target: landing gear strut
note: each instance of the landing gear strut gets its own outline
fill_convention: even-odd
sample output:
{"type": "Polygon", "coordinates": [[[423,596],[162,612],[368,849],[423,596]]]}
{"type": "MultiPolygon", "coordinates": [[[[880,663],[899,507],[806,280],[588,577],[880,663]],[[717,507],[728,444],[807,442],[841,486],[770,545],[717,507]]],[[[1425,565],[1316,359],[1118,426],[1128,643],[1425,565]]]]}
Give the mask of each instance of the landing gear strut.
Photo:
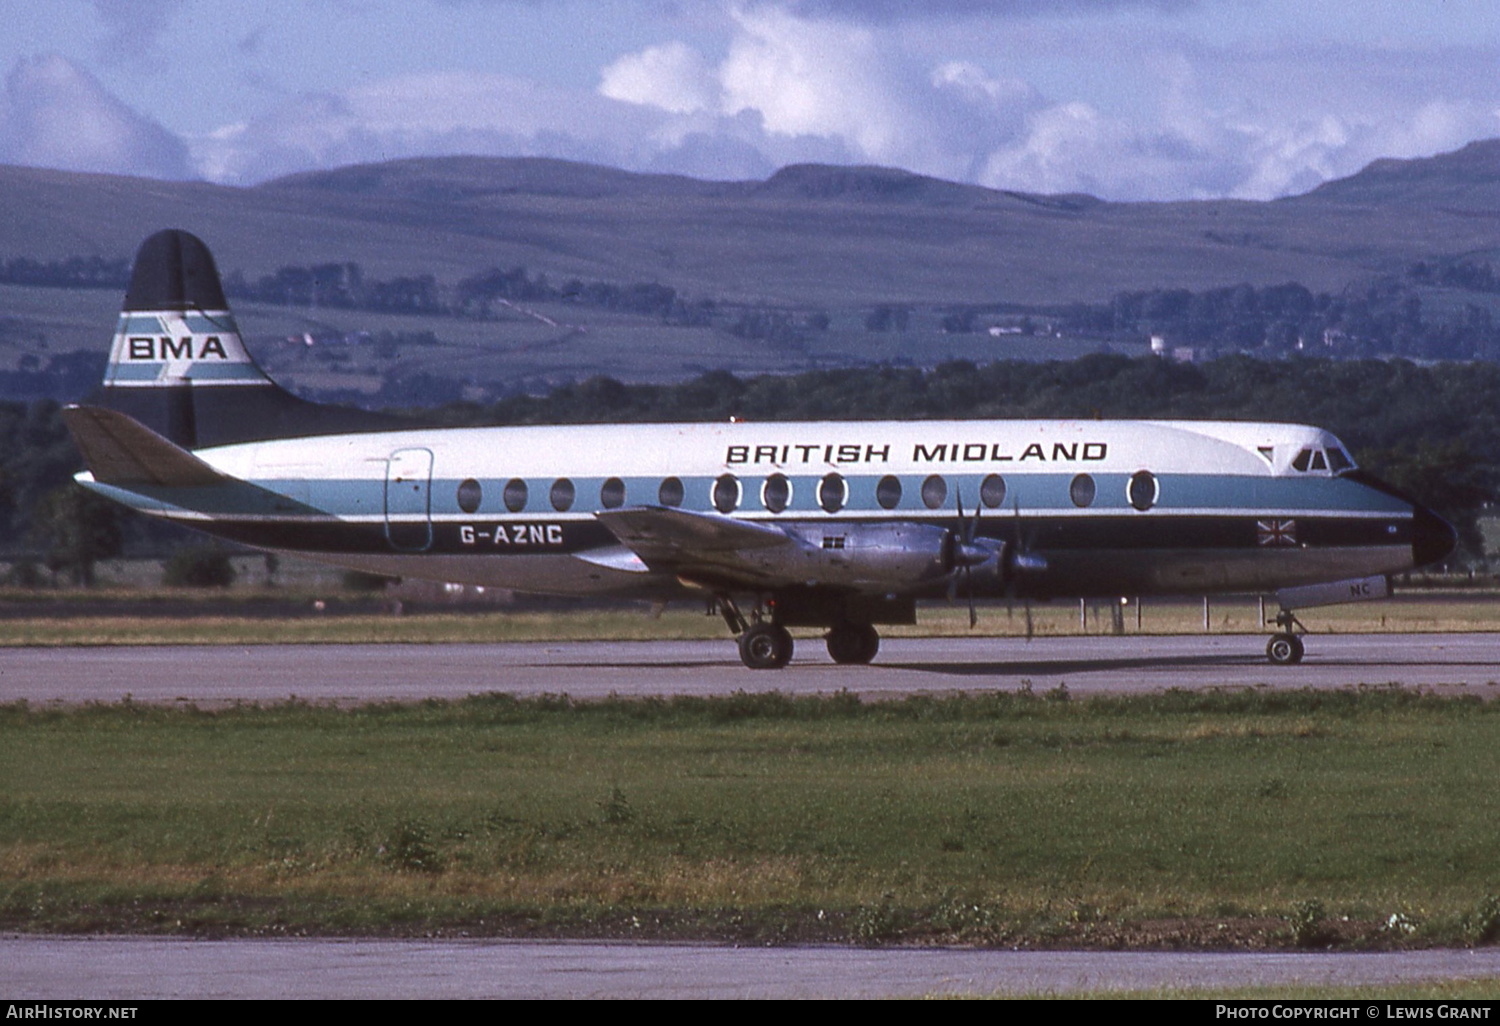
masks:
{"type": "Polygon", "coordinates": [[[759,604],[749,620],[744,616],[734,601],[728,595],[717,595],[716,599],[718,610],[732,633],[737,636],[739,654],[745,666],[751,669],[781,669],[787,665],[793,655],[793,639],[784,626],[772,620],[765,619],[759,604]]]}
{"type": "Polygon", "coordinates": [[[877,630],[869,624],[842,624],[831,627],[825,639],[829,655],[838,664],[869,664],[878,652],[880,639],[877,630]]]}
{"type": "Polygon", "coordinates": [[[1304,644],[1300,636],[1291,630],[1295,627],[1305,633],[1305,628],[1290,610],[1283,609],[1275,616],[1275,624],[1281,630],[1269,639],[1266,650],[1269,661],[1275,665],[1294,665],[1302,660],[1305,650],[1304,644]]]}
{"type": "MultiPolygon", "coordinates": [[[[838,664],[855,665],[869,664],[875,657],[880,647],[880,637],[875,627],[856,611],[843,610],[840,614],[824,608],[795,608],[788,616],[781,596],[760,597],[747,617],[729,594],[716,593],[710,606],[710,613],[717,612],[737,639],[738,650],[742,661],[747,668],[759,670],[781,669],[789,663],[793,654],[794,642],[784,623],[788,621],[798,626],[831,625],[824,639],[830,656],[838,664]]],[[[914,612],[910,612],[911,621],[895,619],[890,622],[914,622],[914,612]]]]}
{"type": "Polygon", "coordinates": [[[772,622],[761,621],[752,625],[737,639],[741,659],[749,669],[782,669],[790,661],[793,651],[793,640],[786,628],[772,622]]]}

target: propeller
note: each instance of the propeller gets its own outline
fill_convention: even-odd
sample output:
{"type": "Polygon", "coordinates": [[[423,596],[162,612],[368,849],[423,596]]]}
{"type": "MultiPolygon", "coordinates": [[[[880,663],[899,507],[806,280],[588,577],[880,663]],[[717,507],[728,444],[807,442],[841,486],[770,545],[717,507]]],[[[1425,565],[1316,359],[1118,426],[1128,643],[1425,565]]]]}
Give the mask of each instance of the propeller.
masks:
{"type": "MultiPolygon", "coordinates": [[[[1016,596],[1020,572],[1046,570],[1045,559],[1030,552],[1022,531],[1018,499],[1013,499],[1014,524],[1014,536],[1009,548],[1007,565],[1002,567],[1006,580],[1007,615],[1013,618],[1013,606],[1016,596]]],[[[1026,638],[1029,642],[1034,636],[1034,625],[1031,601],[1029,597],[1023,601],[1026,621],[1026,638]]]]}
{"type": "Polygon", "coordinates": [[[955,488],[955,494],[958,531],[953,537],[951,564],[953,569],[949,585],[949,602],[956,598],[959,576],[963,577],[969,616],[969,626],[972,630],[977,624],[977,614],[974,600],[972,570],[998,555],[993,547],[976,541],[977,530],[982,506],[976,502],[972,518],[966,520],[962,506],[961,488],[955,488]]]}

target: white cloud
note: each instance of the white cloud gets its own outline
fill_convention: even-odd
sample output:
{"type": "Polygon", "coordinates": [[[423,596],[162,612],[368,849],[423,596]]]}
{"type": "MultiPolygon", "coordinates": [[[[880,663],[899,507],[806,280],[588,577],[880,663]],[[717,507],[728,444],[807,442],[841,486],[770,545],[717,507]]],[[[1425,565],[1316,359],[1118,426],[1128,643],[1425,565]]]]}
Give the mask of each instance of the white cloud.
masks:
{"type": "Polygon", "coordinates": [[[300,96],[249,122],[226,126],[193,143],[194,157],[203,175],[217,182],[245,184],[308,169],[426,155],[550,156],[644,171],[661,171],[724,179],[764,177],[785,163],[809,160],[848,162],[853,155],[841,144],[820,137],[771,135],[752,111],[735,117],[704,111],[676,113],[657,107],[493,74],[448,72],[395,77],[342,93],[300,96]]]}
{"type": "Polygon", "coordinates": [[[822,141],[822,149],[847,151],[854,162],[892,165],[942,177],[973,179],[986,148],[1010,140],[1024,127],[1025,116],[1039,102],[1034,89],[1019,79],[993,76],[969,61],[948,61],[933,69],[878,32],[842,21],[799,18],[775,6],[763,5],[733,10],[734,32],[723,59],[716,64],[681,43],[656,46],[622,58],[606,69],[599,91],[605,95],[671,113],[707,113],[740,121],[752,114],[763,131],[755,146],[769,156],[781,152],[789,140],[822,141]]]}
{"type": "Polygon", "coordinates": [[[9,73],[0,102],[0,161],[66,170],[137,175],[169,179],[192,178],[185,144],[158,124],[136,112],[108,93],[93,76],[60,55],[20,60],[9,73]]]}
{"type": "MultiPolygon", "coordinates": [[[[651,48],[615,62],[603,90],[616,98],[666,111],[711,111],[758,114],[769,140],[792,133],[849,150],[854,161],[898,166],[923,173],[1024,191],[1088,191],[1113,199],[1161,199],[1230,196],[1263,199],[1305,190],[1331,177],[1351,174],[1379,155],[1430,155],[1496,131],[1495,105],[1423,95],[1478,79],[1453,73],[1437,84],[1426,74],[1416,89],[1411,69],[1390,54],[1345,47],[1313,51],[1298,43],[1264,46],[1255,54],[1214,50],[1147,26],[1122,39],[1119,26],[1075,24],[1077,39],[1031,34],[1012,46],[992,23],[987,47],[956,34],[913,33],[910,19],[888,3],[789,3],[784,1],[745,4],[731,10],[732,34],[725,58],[715,65],[680,42],[651,48]],[[1086,71],[1097,99],[1078,94],[1047,97],[1021,75],[996,72],[995,68],[1035,66],[1039,47],[1048,52],[1067,46],[1052,56],[1086,71]]],[[[947,14],[979,15],[986,6],[977,0],[945,6],[947,14]]],[[[1023,4],[1003,5],[1013,13],[1040,13],[1023,4]]]]}
{"type": "Polygon", "coordinates": [[[899,98],[891,94],[891,73],[871,31],[832,23],[802,21],[774,8],[736,14],[739,30],[718,73],[722,83],[726,113],[753,110],[760,114],[768,131],[784,134],[840,135],[855,142],[864,152],[878,152],[887,147],[904,114],[899,98]]]}
{"type": "Polygon", "coordinates": [[[674,113],[690,113],[707,110],[716,111],[722,107],[721,90],[714,70],[703,56],[686,44],[675,41],[621,57],[602,70],[599,92],[608,98],[656,107],[674,113]]]}

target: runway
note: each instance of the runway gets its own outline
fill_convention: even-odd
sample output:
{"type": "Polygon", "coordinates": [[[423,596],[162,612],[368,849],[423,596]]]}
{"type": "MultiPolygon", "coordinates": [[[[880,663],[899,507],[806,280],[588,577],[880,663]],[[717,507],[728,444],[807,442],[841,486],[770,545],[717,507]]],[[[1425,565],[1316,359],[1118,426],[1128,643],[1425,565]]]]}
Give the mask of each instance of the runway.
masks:
{"type": "Polygon", "coordinates": [[[10,937],[0,937],[0,981],[11,999],[413,999],[772,999],[916,997],[943,994],[1047,995],[1091,991],[1195,988],[1209,993],[1242,987],[1354,986],[1500,978],[1500,949],[1351,953],[1023,952],[950,949],[745,948],[705,945],[644,945],[565,942],[326,939],[208,941],[149,937],[10,937]]]}
{"type": "Polygon", "coordinates": [[[814,693],[847,690],[866,696],[1066,686],[1071,694],[1151,692],[1173,688],[1237,687],[1330,688],[1366,685],[1398,685],[1500,697],[1500,634],[1309,635],[1307,657],[1298,667],[1272,667],[1263,656],[1264,639],[1247,634],[1016,639],[976,638],[887,639],[873,666],[835,666],[815,638],[800,640],[796,659],[783,671],[750,671],[740,664],[731,641],[591,642],[415,645],[164,646],[0,649],[0,701],[79,703],[93,701],[189,702],[211,705],[240,701],[273,702],[295,697],[317,702],[413,701],[499,691],[522,695],[548,693],[587,699],[619,695],[705,695],[747,691],[814,693]]]}

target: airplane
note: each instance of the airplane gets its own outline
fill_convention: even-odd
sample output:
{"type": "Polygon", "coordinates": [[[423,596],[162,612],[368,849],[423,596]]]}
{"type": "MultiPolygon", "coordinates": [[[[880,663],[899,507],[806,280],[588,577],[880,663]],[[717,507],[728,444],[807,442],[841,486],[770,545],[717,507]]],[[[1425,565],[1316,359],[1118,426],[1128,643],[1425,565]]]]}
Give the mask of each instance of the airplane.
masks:
{"type": "Polygon", "coordinates": [[[793,656],[792,626],[824,629],[827,652],[836,663],[867,664],[878,654],[879,626],[915,623],[918,600],[949,598],[985,598],[1012,601],[1227,593],[1273,595],[1281,602],[1266,654],[1273,664],[1296,664],[1305,650],[1296,609],[1386,596],[1389,576],[1444,559],[1457,543],[1454,529],[1434,512],[1357,467],[1346,446],[1326,430],[1294,424],[1209,421],[1041,420],[613,424],[432,429],[370,411],[316,404],[291,395],[266,376],[242,342],[208,247],[186,231],[170,228],[146,238],[136,257],[98,403],[68,406],[63,414],[86,463],[78,483],[135,510],[236,542],[369,572],[557,595],[669,600],[698,595],[723,616],[747,668],[780,670],[793,656]]]}

